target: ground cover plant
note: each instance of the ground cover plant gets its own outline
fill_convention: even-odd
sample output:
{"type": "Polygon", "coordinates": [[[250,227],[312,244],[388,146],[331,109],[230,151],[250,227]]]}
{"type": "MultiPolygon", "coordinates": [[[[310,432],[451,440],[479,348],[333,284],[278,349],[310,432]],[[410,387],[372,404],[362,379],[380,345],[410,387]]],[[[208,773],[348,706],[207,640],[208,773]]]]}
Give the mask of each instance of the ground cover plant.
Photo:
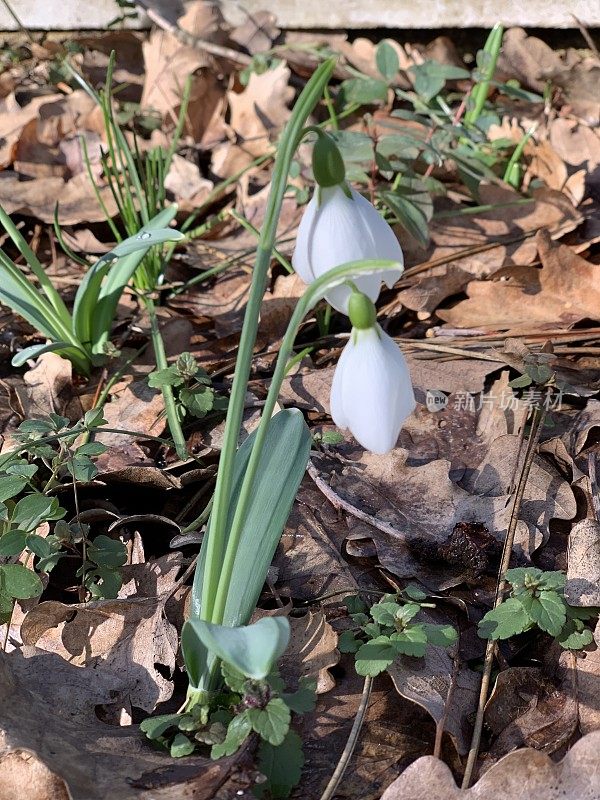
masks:
{"type": "Polygon", "coordinates": [[[59,37],[19,34],[6,43],[1,79],[0,270],[0,583],[2,764],[14,795],[36,780],[41,797],[148,797],[379,798],[501,796],[596,796],[598,725],[598,308],[598,57],[592,33],[576,30],[561,51],[517,28],[413,43],[410,37],[282,32],[266,13],[232,29],[211,4],[193,0],[179,21],[155,13],[151,32],[59,37]]]}

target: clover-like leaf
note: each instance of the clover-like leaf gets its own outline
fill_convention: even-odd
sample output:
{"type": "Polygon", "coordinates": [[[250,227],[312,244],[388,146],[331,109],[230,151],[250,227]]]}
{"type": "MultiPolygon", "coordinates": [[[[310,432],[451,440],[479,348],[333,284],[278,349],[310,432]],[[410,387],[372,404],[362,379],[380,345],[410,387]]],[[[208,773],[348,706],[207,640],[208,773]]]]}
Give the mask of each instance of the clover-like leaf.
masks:
{"type": "Polygon", "coordinates": [[[425,632],[429,644],[442,647],[449,647],[456,643],[458,636],[456,629],[451,625],[446,625],[425,623],[421,626],[425,632]]]}
{"type": "Polygon", "coordinates": [[[282,698],[273,698],[268,703],[264,709],[254,708],[248,709],[246,713],[253,729],[265,740],[275,746],[279,745],[283,742],[288,731],[291,720],[291,710],[282,698]]]}
{"type": "Polygon", "coordinates": [[[252,726],[248,714],[248,709],[240,714],[235,716],[229,723],[226,736],[223,742],[215,744],[211,749],[211,758],[215,760],[225,756],[229,756],[236,752],[248,736],[252,730],[252,726]]]}
{"type": "Polygon", "coordinates": [[[566,605],[562,596],[558,595],[556,591],[544,591],[539,592],[539,596],[526,595],[521,598],[521,602],[525,610],[536,624],[543,630],[556,638],[560,633],[566,621],[566,605]]]}
{"type": "Polygon", "coordinates": [[[393,634],[390,637],[396,648],[398,653],[409,656],[417,657],[421,657],[425,655],[427,648],[427,635],[422,625],[414,625],[408,627],[403,630],[393,634]]]}
{"type": "Polygon", "coordinates": [[[379,636],[360,646],[356,654],[355,668],[358,674],[365,676],[369,676],[374,677],[386,669],[395,659],[398,654],[398,649],[388,636],[379,636]]]}
{"type": "Polygon", "coordinates": [[[396,615],[400,610],[400,604],[393,602],[381,602],[372,606],[370,612],[372,618],[379,624],[387,626],[394,626],[396,619],[396,615]]]}
{"type": "Polygon", "coordinates": [[[532,625],[532,620],[523,606],[520,598],[509,598],[493,609],[485,614],[478,626],[478,634],[481,638],[492,639],[507,639],[528,629],[532,625]]]}
{"type": "Polygon", "coordinates": [[[293,730],[289,730],[281,744],[275,747],[268,742],[262,741],[258,749],[258,765],[261,772],[268,779],[265,783],[257,784],[253,793],[259,798],[267,797],[271,800],[279,800],[288,797],[293,787],[299,783],[304,762],[304,756],[302,750],[302,741],[299,735],[293,730]]]}

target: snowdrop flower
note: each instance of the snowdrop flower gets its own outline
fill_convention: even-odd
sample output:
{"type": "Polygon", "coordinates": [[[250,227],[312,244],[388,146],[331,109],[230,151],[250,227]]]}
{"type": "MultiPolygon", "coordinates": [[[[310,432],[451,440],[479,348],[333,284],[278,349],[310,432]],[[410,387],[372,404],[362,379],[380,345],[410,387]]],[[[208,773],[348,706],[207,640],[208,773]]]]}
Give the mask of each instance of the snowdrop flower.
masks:
{"type": "Polygon", "coordinates": [[[338,362],[332,383],[330,401],[332,418],[338,427],[349,429],[357,441],[366,449],[377,454],[384,454],[395,446],[403,423],[415,408],[415,399],[407,364],[398,346],[376,323],[375,309],[371,301],[364,295],[352,292],[349,302],[349,314],[353,326],[351,336],[338,362]]]}
{"type": "MultiPolygon", "coordinates": [[[[313,149],[313,170],[317,186],[301,220],[292,262],[295,270],[305,283],[310,283],[336,266],[349,262],[368,259],[386,259],[403,263],[403,254],[399,243],[391,228],[371,203],[345,183],[345,169],[340,153],[332,139],[321,133],[313,149]]],[[[390,289],[403,272],[400,268],[381,271],[356,278],[356,286],[373,301],[377,300],[383,280],[390,289]]],[[[342,284],[329,290],[324,298],[338,311],[347,314],[350,289],[342,284]]]]}

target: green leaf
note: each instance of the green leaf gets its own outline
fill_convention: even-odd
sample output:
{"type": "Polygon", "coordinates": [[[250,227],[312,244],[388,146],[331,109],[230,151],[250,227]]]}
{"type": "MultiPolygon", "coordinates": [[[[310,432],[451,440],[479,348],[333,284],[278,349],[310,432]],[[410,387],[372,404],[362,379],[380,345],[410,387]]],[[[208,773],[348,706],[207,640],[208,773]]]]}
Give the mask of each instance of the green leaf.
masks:
{"type": "Polygon", "coordinates": [[[548,572],[544,572],[539,584],[540,588],[551,590],[562,589],[565,587],[566,581],[566,576],[563,572],[557,571],[550,571],[548,572]]]}
{"type": "Polygon", "coordinates": [[[289,729],[291,718],[291,711],[282,698],[273,698],[268,703],[264,709],[254,708],[248,709],[246,713],[254,731],[258,733],[264,740],[275,746],[282,744],[289,729]]]}
{"type": "Polygon", "coordinates": [[[554,591],[541,591],[538,597],[534,597],[530,595],[524,595],[520,599],[523,606],[533,621],[543,630],[555,637],[559,635],[566,621],[566,605],[564,599],[554,591]]]}
{"type": "Polygon", "coordinates": [[[396,648],[398,653],[409,656],[417,657],[421,657],[425,655],[427,648],[427,635],[422,625],[415,625],[393,634],[390,637],[396,648]]]}
{"type": "MultiPolygon", "coordinates": [[[[23,365],[29,360],[34,360],[44,353],[49,352],[56,352],[60,355],[64,353],[67,358],[68,353],[73,347],[72,343],[63,341],[57,341],[45,344],[33,345],[20,350],[12,357],[11,362],[12,366],[19,367],[23,365]]],[[[85,356],[83,349],[81,354],[85,356]]]]}
{"type": "Polygon", "coordinates": [[[409,597],[413,600],[419,602],[426,600],[427,596],[419,587],[414,584],[409,584],[404,588],[403,593],[409,597]]]}
{"type": "Polygon", "coordinates": [[[151,372],[148,376],[148,383],[150,387],[160,389],[165,386],[179,386],[183,384],[183,379],[177,370],[175,366],[171,366],[164,369],[151,372]]]}
{"type": "Polygon", "coordinates": [[[423,247],[427,247],[429,243],[429,232],[427,220],[422,211],[416,204],[406,197],[392,191],[383,191],[379,193],[382,201],[388,206],[395,216],[398,222],[423,247]]]}
{"type": "Polygon", "coordinates": [[[384,102],[387,98],[388,87],[386,81],[372,78],[354,78],[343,81],[341,88],[341,93],[342,101],[346,104],[353,104],[364,105],[384,102]]]}
{"type": "Polygon", "coordinates": [[[95,599],[116,599],[122,586],[122,577],[119,571],[108,568],[98,568],[86,575],[86,586],[95,599]]]}
{"type": "Polygon", "coordinates": [[[49,497],[40,493],[27,495],[27,496],[18,501],[11,516],[11,523],[23,530],[28,531],[34,531],[42,521],[59,518],[57,515],[62,516],[66,513],[64,509],[60,509],[57,498],[49,497]]]}
{"type": "MultiPolygon", "coordinates": [[[[301,413],[294,409],[279,412],[271,419],[256,477],[242,535],[238,546],[223,623],[232,626],[244,624],[249,620],[254,610],[277,546],[308,463],[311,444],[311,435],[301,413]]],[[[246,467],[255,437],[254,431],[240,447],[235,457],[231,507],[228,522],[232,521],[246,467]]],[[[194,580],[192,596],[192,614],[199,617],[202,590],[203,568],[210,527],[210,522],[202,544],[200,557],[194,580]]]]}
{"type": "Polygon", "coordinates": [[[81,456],[96,457],[101,455],[108,450],[107,446],[99,442],[88,442],[77,448],[76,453],[77,456],[81,456]]]}
{"type": "Polygon", "coordinates": [[[509,381],[509,385],[513,388],[524,388],[531,385],[532,381],[531,376],[524,374],[520,376],[509,381]]]}
{"type": "Polygon", "coordinates": [[[5,556],[12,556],[20,554],[26,546],[28,533],[20,530],[11,530],[0,537],[0,555],[5,556]]]}
{"type": "Polygon", "coordinates": [[[124,566],[127,562],[127,555],[126,548],[123,542],[113,539],[108,536],[101,534],[96,537],[88,546],[87,551],[87,558],[100,566],[114,568],[124,566]]]}
{"type": "Polygon", "coordinates": [[[354,632],[350,630],[347,630],[342,632],[339,637],[338,646],[339,651],[343,653],[356,653],[362,643],[361,641],[356,639],[354,632]]]}
{"type": "Polygon", "coordinates": [[[525,568],[521,567],[507,570],[505,574],[506,580],[514,587],[524,587],[526,579],[530,581],[539,581],[543,575],[542,570],[533,567],[525,568]]]}
{"type": "Polygon", "coordinates": [[[486,613],[478,626],[478,634],[481,638],[492,639],[506,639],[523,632],[530,627],[532,621],[519,598],[509,598],[494,609],[486,613]]]}
{"type": "Polygon", "coordinates": [[[77,454],[67,462],[67,466],[70,473],[75,479],[76,481],[89,482],[93,480],[98,475],[98,470],[94,463],[88,456],[77,454]]]}
{"type": "Polygon", "coordinates": [[[470,74],[467,70],[450,65],[444,64],[434,61],[427,61],[422,64],[414,65],[409,68],[415,77],[414,89],[427,103],[439,93],[445,84],[446,80],[452,80],[469,78],[470,74]]]}
{"type": "Polygon", "coordinates": [[[372,606],[370,610],[371,617],[378,623],[385,626],[394,626],[396,619],[396,615],[400,610],[399,604],[392,602],[381,602],[372,606]]]}
{"type": "Polygon", "coordinates": [[[435,646],[444,647],[448,647],[454,645],[458,638],[458,634],[455,628],[450,625],[441,625],[425,623],[422,626],[426,634],[428,643],[435,646]]]}
{"type": "Polygon", "coordinates": [[[344,598],[343,602],[348,611],[350,615],[360,614],[364,614],[368,609],[367,604],[357,595],[351,595],[344,598]]]}
{"type": "Polygon", "coordinates": [[[299,689],[294,693],[284,693],[282,696],[285,703],[294,713],[303,714],[311,711],[315,708],[316,702],[316,682],[309,679],[302,678],[299,683],[299,689]]]}
{"type": "MultiPolygon", "coordinates": [[[[280,616],[262,618],[252,625],[238,627],[220,626],[198,619],[188,619],[183,627],[191,630],[206,649],[222,660],[232,665],[246,676],[258,680],[266,678],[288,645],[290,632],[288,619],[280,616]]],[[[186,643],[184,653],[193,642],[186,636],[186,643]]]]}
{"type": "Polygon", "coordinates": [[[227,686],[233,691],[239,693],[243,693],[245,683],[248,680],[246,676],[232,665],[222,661],[221,664],[221,672],[227,686]]]}
{"type": "Polygon", "coordinates": [[[180,716],[179,714],[167,714],[154,717],[149,717],[143,720],[140,724],[140,730],[150,739],[158,739],[168,730],[173,727],[177,727],[180,716]]]}
{"type": "Polygon", "coordinates": [[[231,755],[236,752],[248,736],[252,730],[252,726],[248,714],[248,709],[241,714],[235,716],[228,725],[226,738],[222,743],[216,744],[211,748],[211,759],[216,760],[222,757],[231,755]]]}
{"type": "Polygon", "coordinates": [[[174,758],[180,758],[191,754],[195,749],[195,745],[184,733],[179,733],[175,735],[170,746],[170,755],[174,758]]]}
{"type": "Polygon", "coordinates": [[[26,540],[26,545],[34,554],[40,558],[46,558],[54,554],[55,550],[51,543],[48,539],[38,535],[32,534],[28,534],[26,540]]]}
{"type": "Polygon", "coordinates": [[[588,628],[583,627],[582,623],[579,623],[581,627],[579,630],[577,627],[578,620],[568,620],[557,638],[561,646],[566,649],[576,650],[581,649],[592,643],[594,639],[593,632],[588,628]]]}
{"type": "Polygon", "coordinates": [[[380,636],[362,645],[357,652],[355,666],[357,673],[361,675],[374,677],[379,674],[392,664],[398,654],[398,650],[395,644],[386,636],[380,636]]]}
{"type": "Polygon", "coordinates": [[[281,744],[275,747],[268,742],[262,740],[258,748],[258,767],[262,774],[267,778],[267,782],[257,784],[253,791],[256,797],[260,798],[267,797],[271,800],[284,800],[289,797],[292,789],[299,783],[305,759],[302,750],[302,739],[295,731],[289,730],[281,744]]]}
{"type": "Polygon", "coordinates": [[[375,57],[377,68],[381,75],[389,81],[393,79],[398,73],[400,66],[398,56],[395,49],[387,41],[381,41],[377,48],[375,57]]]}
{"type": "Polygon", "coordinates": [[[43,586],[39,577],[32,571],[20,564],[9,564],[5,565],[0,565],[0,591],[4,594],[16,599],[28,599],[40,596],[43,591],[43,586]]]}
{"type": "Polygon", "coordinates": [[[410,622],[421,610],[421,605],[414,603],[407,603],[402,606],[396,614],[396,622],[403,624],[410,622]]]}
{"type": "Polygon", "coordinates": [[[179,399],[188,412],[194,416],[200,418],[204,417],[207,413],[213,409],[215,395],[214,390],[210,387],[205,386],[192,389],[186,388],[179,391],[179,399]]]}

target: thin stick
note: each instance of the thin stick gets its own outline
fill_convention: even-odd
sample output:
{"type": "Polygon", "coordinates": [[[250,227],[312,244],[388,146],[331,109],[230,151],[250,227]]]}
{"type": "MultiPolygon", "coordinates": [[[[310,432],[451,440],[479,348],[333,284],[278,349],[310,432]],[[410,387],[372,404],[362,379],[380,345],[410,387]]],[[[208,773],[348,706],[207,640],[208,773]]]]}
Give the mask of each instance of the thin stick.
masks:
{"type": "Polygon", "coordinates": [[[175,37],[179,41],[185,45],[210,54],[219,57],[225,58],[245,66],[249,65],[253,59],[250,56],[228,47],[222,46],[196,36],[184,30],[164,17],[158,10],[145,0],[135,0],[135,5],[142,9],[151,21],[155,23],[158,27],[166,31],[175,37]]]}
{"type": "Polygon", "coordinates": [[[321,796],[320,800],[330,800],[334,796],[348,766],[354,752],[362,727],[368,706],[372,687],[372,678],[367,676],[364,683],[361,700],[350,734],[335,770],[325,790],[321,796]]]}
{"type": "MultiPolygon", "coordinates": [[[[532,427],[525,454],[523,466],[515,493],[513,502],[508,530],[504,544],[494,604],[495,609],[502,601],[506,585],[505,574],[509,566],[518,522],[525,489],[543,426],[546,414],[546,407],[539,406],[533,409],[532,427]]],[[[469,789],[475,765],[478,757],[485,712],[496,648],[496,641],[490,639],[487,644],[477,712],[472,739],[461,789],[469,789]]]]}
{"type": "Polygon", "coordinates": [[[409,541],[411,537],[407,533],[402,532],[385,522],[367,514],[363,511],[342,498],[327,484],[319,474],[318,470],[311,459],[308,464],[307,471],[315,484],[336,509],[341,509],[371,526],[384,532],[398,539],[405,541],[409,541]]]}

